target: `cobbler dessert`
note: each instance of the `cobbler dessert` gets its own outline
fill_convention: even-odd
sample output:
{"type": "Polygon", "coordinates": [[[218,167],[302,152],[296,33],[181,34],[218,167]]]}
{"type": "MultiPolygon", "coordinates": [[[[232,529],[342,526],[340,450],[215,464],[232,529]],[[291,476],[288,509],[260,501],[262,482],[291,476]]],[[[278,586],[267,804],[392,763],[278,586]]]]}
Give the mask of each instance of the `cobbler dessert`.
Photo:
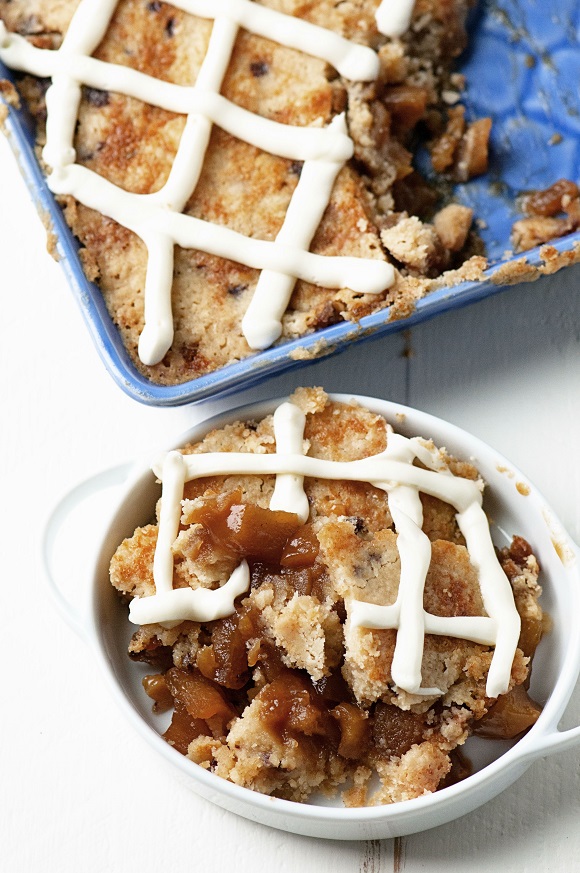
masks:
{"type": "Polygon", "coordinates": [[[453,61],[466,45],[465,22],[472,0],[327,0],[306,4],[291,0],[225,0],[211,5],[195,0],[176,0],[173,4],[143,0],[61,0],[0,0],[0,59],[23,74],[18,86],[38,124],[38,148],[48,174],[48,184],[61,202],[67,222],[82,245],[80,253],[86,276],[97,283],[135,367],[157,384],[177,384],[215,370],[264,348],[391,305],[392,318],[408,316],[419,298],[434,289],[481,277],[485,264],[467,206],[441,202],[440,194],[412,165],[418,138],[429,145],[434,169],[448,180],[464,181],[487,170],[490,118],[468,121],[460,101],[464,78],[453,70],[453,61]]]}
{"type": "Polygon", "coordinates": [[[202,441],[168,453],[153,467],[163,486],[154,519],[120,544],[110,564],[110,576],[136,627],[129,646],[129,657],[152,666],[142,684],[157,711],[172,709],[171,722],[163,736],[177,751],[218,776],[255,791],[302,802],[318,794],[340,795],[346,806],[387,804],[431,793],[469,775],[469,763],[460,751],[469,735],[516,739],[535,722],[541,709],[527,694],[531,661],[543,630],[538,564],[527,542],[515,535],[510,546],[496,551],[482,505],[482,483],[471,463],[455,459],[426,439],[402,437],[386,419],[358,404],[331,401],[322,389],[301,389],[263,420],[239,421],[208,433],[202,441]]]}

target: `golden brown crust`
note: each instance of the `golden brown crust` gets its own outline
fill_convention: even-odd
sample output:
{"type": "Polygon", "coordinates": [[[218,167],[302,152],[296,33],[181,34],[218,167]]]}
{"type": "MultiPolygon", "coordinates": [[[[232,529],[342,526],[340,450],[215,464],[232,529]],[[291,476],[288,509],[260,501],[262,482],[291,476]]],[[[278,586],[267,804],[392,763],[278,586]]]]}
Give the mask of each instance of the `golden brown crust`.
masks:
{"type": "MultiPolygon", "coordinates": [[[[464,24],[468,3],[463,0],[425,0],[417,5],[413,37],[394,42],[378,35],[374,18],[378,0],[348,0],[338,5],[328,0],[306,5],[295,0],[264,0],[265,5],[306,19],[378,49],[382,72],[377,83],[362,85],[341,80],[324,62],[241,31],[221,93],[247,110],[285,124],[320,127],[344,109],[355,146],[355,161],[342,171],[310,249],[317,254],[387,259],[400,253],[400,245],[386,246],[384,233],[394,240],[413,218],[395,208],[392,185],[411,172],[410,134],[418,121],[442,112],[441,92],[453,87],[451,61],[465,41],[464,24]]],[[[140,362],[136,346],[143,327],[143,294],[146,266],[146,248],[133,233],[65,197],[65,217],[84,247],[81,261],[89,278],[98,283],[136,369],[159,385],[181,383],[248,356],[251,351],[241,331],[241,321],[259,277],[257,271],[195,250],[176,248],[172,301],[175,323],[174,344],[161,363],[147,367],[140,362]]],[[[84,88],[75,143],[79,162],[135,194],[155,192],[166,182],[184,125],[184,118],[124,96],[84,88]]],[[[214,128],[199,185],[185,208],[187,214],[226,226],[252,237],[273,241],[280,228],[300,172],[300,164],[265,153],[214,128]]],[[[396,287],[378,296],[356,294],[347,289],[327,290],[298,281],[283,320],[281,341],[297,338],[345,319],[355,321],[377,309],[393,304],[393,317],[403,317],[442,274],[444,283],[462,280],[466,254],[456,233],[448,248],[432,225],[419,222],[426,248],[421,257],[407,255],[397,261],[396,287]]],[[[167,3],[121,0],[96,56],[178,84],[194,83],[207,47],[212,23],[191,17],[167,3]]],[[[57,47],[77,4],[0,0],[0,15],[10,29],[26,34],[35,44],[57,47]]],[[[39,123],[39,143],[43,143],[44,85],[27,82],[23,90],[39,123]]],[[[481,275],[482,260],[470,263],[469,275],[481,275]]]]}
{"type": "Polygon", "coordinates": [[[552,245],[543,245],[540,249],[540,261],[539,265],[530,264],[525,256],[509,262],[494,271],[491,277],[491,281],[498,286],[509,286],[524,282],[535,281],[543,275],[550,275],[564,267],[573,265],[580,262],[580,241],[575,241],[570,247],[563,251],[559,251],[552,245]]]}

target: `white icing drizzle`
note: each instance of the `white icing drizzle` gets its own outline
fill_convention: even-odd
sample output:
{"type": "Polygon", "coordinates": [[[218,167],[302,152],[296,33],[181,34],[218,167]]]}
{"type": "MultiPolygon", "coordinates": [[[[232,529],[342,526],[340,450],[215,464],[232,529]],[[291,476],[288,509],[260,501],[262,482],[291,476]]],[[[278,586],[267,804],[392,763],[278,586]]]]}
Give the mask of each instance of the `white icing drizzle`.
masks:
{"type": "MultiPolygon", "coordinates": [[[[145,363],[155,363],[161,360],[172,344],[174,335],[171,292],[173,282],[174,238],[159,231],[146,237],[142,235],[148,251],[148,262],[145,291],[144,328],[140,336],[138,349],[140,359],[145,363]]],[[[151,197],[162,208],[178,214],[184,209],[190,193],[196,189],[202,169],[204,159],[211,135],[212,125],[210,119],[192,110],[188,115],[178,151],[173,162],[168,179],[162,189],[151,197]]],[[[238,33],[238,26],[228,19],[219,18],[214,21],[207,52],[198,73],[197,88],[219,92],[238,33]]]]}
{"type": "Polygon", "coordinates": [[[172,451],[166,457],[163,464],[162,478],[164,483],[159,522],[157,546],[154,557],[153,575],[157,594],[171,592],[173,588],[173,558],[171,549],[178,533],[181,514],[181,500],[183,496],[183,490],[186,479],[186,469],[183,456],[180,452],[172,451]]]}
{"type": "MultiPolygon", "coordinates": [[[[293,160],[334,160],[344,162],[353,156],[353,143],[347,133],[339,128],[297,127],[279,123],[257,115],[234,104],[206,85],[184,86],[160,80],[131,68],[69,53],[66,49],[66,37],[60,50],[49,52],[49,58],[35,63],[35,57],[45,54],[48,50],[35,48],[22,37],[11,33],[9,46],[3,52],[6,62],[17,68],[25,68],[36,75],[50,75],[60,83],[62,77],[68,88],[79,88],[79,82],[99,89],[118,92],[175,113],[200,115],[232,135],[268,152],[293,160]]],[[[47,118],[47,137],[58,143],[55,149],[43,150],[43,157],[52,167],[66,166],[68,162],[59,157],[58,146],[64,149],[72,141],[78,106],[68,106],[65,101],[71,92],[67,90],[66,94],[54,96],[54,106],[47,106],[48,111],[57,117],[49,132],[47,118]]],[[[219,54],[217,60],[223,62],[225,41],[215,40],[213,51],[219,54]]]]}
{"type": "Polygon", "coordinates": [[[160,623],[159,615],[163,616],[161,623],[165,626],[177,624],[184,620],[203,622],[209,622],[232,614],[235,609],[234,602],[236,597],[246,592],[250,584],[250,571],[247,563],[244,559],[238,566],[224,585],[214,590],[203,588],[194,589],[182,588],[148,597],[134,598],[130,605],[129,617],[132,623],[141,624],[160,623]]]}
{"type": "MultiPolygon", "coordinates": [[[[385,491],[396,530],[401,569],[397,601],[387,607],[352,599],[347,603],[348,621],[355,627],[398,630],[391,671],[394,685],[408,693],[435,697],[442,693],[439,689],[421,687],[421,668],[425,633],[455,637],[495,647],[485,692],[491,698],[507,691],[520,629],[520,620],[509,583],[497,560],[487,519],[482,507],[482,483],[453,476],[436,447],[418,438],[406,438],[389,430],[386,450],[376,455],[347,463],[309,457],[303,453],[305,414],[293,403],[283,403],[274,413],[275,453],[205,453],[184,455],[180,464],[172,451],[152,467],[163,483],[162,508],[157,549],[164,553],[158,564],[165,569],[171,565],[171,545],[178,529],[181,506],[180,482],[212,475],[276,475],[276,484],[269,508],[296,512],[304,522],[308,517],[308,505],[302,477],[368,482],[385,491]],[[456,508],[457,520],[479,579],[486,616],[444,617],[428,614],[423,607],[424,584],[431,558],[431,543],[422,530],[422,510],[419,491],[437,497],[456,508]],[[417,457],[429,470],[412,465],[417,457]]],[[[156,595],[140,600],[129,616],[134,622],[145,608],[148,621],[162,622],[187,618],[204,621],[194,602],[198,590],[184,593],[182,588],[168,594],[166,586],[160,593],[156,577],[156,595]],[[178,594],[181,602],[170,600],[178,594]]],[[[234,612],[233,600],[227,613],[231,587],[214,614],[217,618],[234,612]]],[[[203,589],[202,599],[215,594],[217,603],[221,589],[213,593],[203,589]]],[[[237,574],[235,591],[245,591],[237,574]]]]}
{"type": "Polygon", "coordinates": [[[384,288],[384,282],[394,273],[391,265],[379,260],[364,260],[354,257],[337,257],[317,255],[292,246],[246,237],[228,228],[158,207],[153,195],[136,195],[120,190],[85,167],[75,164],[62,170],[53,172],[50,178],[52,190],[59,194],[70,193],[78,199],[77,194],[82,194],[86,205],[116,220],[123,216],[125,226],[146,236],[167,235],[183,248],[194,247],[218,256],[232,259],[251,267],[291,273],[298,278],[327,287],[342,287],[341,280],[346,279],[345,286],[362,293],[377,293],[384,288]]]}
{"type": "MultiPolygon", "coordinates": [[[[285,473],[316,478],[367,482],[386,489],[397,484],[409,485],[451,504],[459,511],[467,509],[474,501],[481,505],[481,484],[457,477],[444,477],[438,472],[423,469],[389,458],[385,452],[367,458],[345,462],[314,458],[298,454],[255,454],[230,452],[184,455],[187,480],[213,475],[276,475],[285,473]]],[[[162,466],[158,462],[152,466],[154,471],[161,479],[162,466]]]]}
{"type": "Polygon", "coordinates": [[[509,659],[510,667],[517,646],[521,628],[520,618],[514,605],[512,592],[504,572],[498,562],[490,535],[487,519],[480,505],[474,504],[457,514],[458,525],[466,541],[472,563],[478,571],[483,601],[487,613],[496,623],[495,653],[489,670],[486,689],[489,697],[494,697],[506,690],[505,684],[507,680],[504,668],[509,659]]]}
{"type": "Polygon", "coordinates": [[[172,5],[200,18],[211,19],[224,16],[229,18],[248,31],[264,37],[274,42],[326,61],[348,80],[371,81],[377,78],[379,71],[379,62],[374,52],[367,47],[350,42],[334,32],[300,19],[247,0],[172,0],[172,5]]]}
{"type": "MultiPolygon", "coordinates": [[[[277,453],[284,454],[298,454],[303,452],[303,439],[306,417],[302,410],[294,404],[289,402],[283,404],[276,409],[273,418],[274,431],[277,453]]],[[[303,523],[307,521],[310,510],[308,500],[303,487],[303,476],[288,474],[278,474],[276,478],[274,492],[270,501],[270,510],[281,510],[295,513],[303,523]]]]}
{"type": "MultiPolygon", "coordinates": [[[[429,538],[422,532],[423,512],[418,490],[408,485],[385,483],[381,486],[389,493],[389,507],[398,536],[397,543],[401,564],[400,581],[396,606],[398,615],[397,620],[401,643],[395,647],[391,671],[395,685],[417,694],[421,687],[421,665],[424,642],[424,626],[423,593],[425,581],[431,558],[431,547],[429,538]]],[[[394,433],[389,426],[387,447],[384,453],[386,457],[411,465],[416,457],[410,440],[394,433]]],[[[352,623],[357,626],[356,615],[351,617],[352,623]]],[[[437,694],[442,693],[437,689],[428,689],[437,694]]]]}
{"type": "MultiPolygon", "coordinates": [[[[297,278],[328,288],[348,288],[360,294],[382,294],[394,281],[394,267],[379,259],[311,255],[308,249],[328,205],[337,176],[354,147],[342,115],[325,127],[302,128],[273,122],[234,105],[219,93],[228,67],[239,27],[330,63],[347,79],[370,82],[378,77],[381,65],[375,52],[322,27],[247,0],[174,0],[173,5],[188,13],[214,21],[208,50],[194,86],[183,86],[166,82],[125,66],[103,62],[91,56],[107,31],[118,0],[80,0],[59,51],[38,49],[0,24],[0,58],[9,66],[54,80],[47,93],[47,140],[42,157],[53,170],[47,181],[53,193],[71,196],[131,230],[144,241],[148,255],[145,289],[145,324],[139,343],[139,358],[148,366],[160,362],[172,344],[174,332],[171,302],[175,244],[214,254],[262,271],[254,295],[241,327],[251,349],[264,349],[281,335],[281,321],[297,278]],[[74,135],[83,84],[99,89],[117,92],[188,117],[166,185],[153,195],[136,195],[125,191],[75,162],[74,135]],[[251,239],[220,226],[180,214],[197,186],[213,123],[230,134],[272,154],[306,163],[275,243],[251,239]]],[[[380,29],[385,18],[383,7],[393,0],[383,0],[376,14],[380,29]]]]}
{"type": "MultiPolygon", "coordinates": [[[[78,78],[71,74],[69,67],[76,58],[90,55],[98,46],[105,34],[110,18],[116,6],[116,0],[86,0],[84,13],[93,23],[91,27],[87,27],[83,15],[73,16],[59,51],[51,54],[58,61],[53,72],[42,73],[30,70],[38,75],[52,76],[52,84],[46,95],[47,118],[46,123],[46,145],[43,151],[43,157],[47,164],[52,167],[65,166],[74,163],[76,156],[73,144],[81,95],[82,78],[78,78]]],[[[27,56],[33,47],[24,39],[18,46],[27,56]]],[[[38,54],[45,60],[45,54],[38,50],[38,54]]]]}
{"type": "Polygon", "coordinates": [[[378,29],[381,33],[390,37],[400,37],[409,29],[415,4],[415,0],[382,0],[375,14],[378,29]]]}
{"type": "MultiPolygon", "coordinates": [[[[299,181],[289,205],[283,225],[276,239],[277,244],[291,245],[304,250],[308,249],[328,204],[336,179],[343,165],[343,161],[317,160],[307,160],[303,165],[299,181]]],[[[286,309],[294,287],[294,277],[285,273],[264,270],[261,274],[251,301],[242,322],[242,329],[250,346],[255,349],[266,349],[280,336],[282,329],[282,317],[286,309]]],[[[328,130],[337,130],[346,136],[347,131],[345,118],[343,113],[332,120],[328,130]]]]}

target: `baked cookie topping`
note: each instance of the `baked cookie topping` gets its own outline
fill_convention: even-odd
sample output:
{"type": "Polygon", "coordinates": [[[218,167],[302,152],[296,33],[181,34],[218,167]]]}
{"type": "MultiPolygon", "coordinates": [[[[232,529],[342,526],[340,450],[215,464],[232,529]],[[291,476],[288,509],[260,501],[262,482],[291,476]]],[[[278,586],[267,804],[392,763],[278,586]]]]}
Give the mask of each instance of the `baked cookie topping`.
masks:
{"type": "Polygon", "coordinates": [[[47,182],[54,194],[69,195],[136,233],[146,246],[148,259],[145,292],[145,325],[139,341],[139,357],[144,364],[153,365],[161,361],[173,342],[171,291],[173,276],[173,252],[175,245],[202,250],[262,270],[249,310],[242,321],[242,330],[251,348],[265,348],[277,339],[282,330],[280,320],[297,277],[331,287],[348,287],[359,293],[380,293],[393,283],[393,268],[385,263],[365,260],[325,264],[319,255],[308,257],[307,250],[328,203],[337,174],[355,150],[348,134],[344,114],[339,115],[325,128],[304,128],[284,125],[248,112],[219,94],[240,27],[330,62],[343,76],[362,81],[378,78],[380,67],[374,51],[347,41],[328,30],[268,9],[248,0],[222,0],[215,5],[193,0],[176,0],[175,7],[204,18],[209,14],[214,23],[207,51],[193,87],[169,83],[123,65],[107,63],[91,56],[106,34],[118,0],[80,0],[59,50],[38,49],[1,26],[2,58],[13,67],[53,79],[47,94],[47,139],[42,158],[52,170],[47,182]],[[107,181],[88,168],[76,165],[76,152],[73,144],[82,84],[103,91],[108,89],[188,117],[168,180],[161,190],[152,195],[133,195],[107,181]],[[214,123],[234,137],[279,157],[305,162],[276,243],[264,244],[182,213],[198,182],[214,123]]]}
{"type": "Polygon", "coordinates": [[[166,739],[189,757],[226,778],[256,790],[304,801],[319,788],[332,793],[342,784],[349,804],[393,802],[441,787],[460,746],[477,725],[484,732],[488,711],[509,713],[498,728],[488,721],[488,735],[519,733],[534,722],[539,712],[522,687],[542,628],[537,563],[528,545],[516,537],[510,548],[496,554],[482,505],[482,485],[473,466],[453,459],[424,439],[401,437],[383,418],[359,406],[331,402],[320,389],[302,389],[261,422],[238,422],[211,433],[201,442],[167,454],[154,468],[164,483],[156,523],[139,529],[119,547],[111,563],[111,582],[130,602],[129,619],[139,626],[129,647],[132,657],[165,667],[163,674],[146,678],[146,690],[158,704],[175,708],[166,739]],[[372,774],[378,774],[383,787],[373,793],[369,787],[372,774]]]}
{"type": "Polygon", "coordinates": [[[215,4],[182,0],[170,5],[133,0],[70,0],[56,9],[39,2],[33,16],[27,3],[1,1],[1,58],[10,66],[41,78],[22,85],[37,118],[50,187],[62,200],[68,222],[85,247],[83,257],[87,275],[98,282],[136,366],[155,381],[170,385],[212,370],[272,344],[393,303],[401,315],[445,273],[447,283],[481,275],[482,258],[469,258],[470,209],[440,216],[434,225],[397,206],[425,199],[411,164],[413,133],[418,123],[432,123],[453,80],[449,60],[463,46],[467,2],[350,0],[338,6],[325,0],[307,9],[292,0],[222,0],[215,4]],[[45,101],[42,79],[52,79],[45,101]],[[414,32],[405,37],[413,13],[414,32]]]}

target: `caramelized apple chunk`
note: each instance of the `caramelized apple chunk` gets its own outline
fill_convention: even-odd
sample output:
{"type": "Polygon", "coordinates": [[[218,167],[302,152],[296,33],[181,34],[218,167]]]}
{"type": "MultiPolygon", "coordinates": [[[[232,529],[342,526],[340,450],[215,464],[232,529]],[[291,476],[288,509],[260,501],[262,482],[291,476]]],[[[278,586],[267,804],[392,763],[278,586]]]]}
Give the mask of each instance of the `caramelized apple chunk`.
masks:
{"type": "Polygon", "coordinates": [[[208,719],[219,715],[227,721],[236,715],[234,708],[229,704],[222,692],[198,672],[189,672],[172,667],[165,675],[168,688],[175,699],[179,699],[193,718],[208,719]]]}
{"type": "Polygon", "coordinates": [[[370,726],[368,714],[357,706],[347,702],[342,702],[330,712],[338,722],[341,734],[338,753],[347,758],[357,760],[365,756],[370,739],[370,726]]]}
{"type": "Polygon", "coordinates": [[[312,525],[305,524],[294,533],[287,541],[282,552],[280,559],[280,565],[283,567],[295,568],[312,567],[319,553],[319,543],[313,530],[312,525]]]}
{"type": "Polygon", "coordinates": [[[531,699],[523,685],[518,685],[506,694],[501,696],[482,719],[476,723],[474,730],[475,735],[486,738],[508,740],[521,736],[525,732],[538,720],[542,710],[541,706],[531,699]]]}
{"type": "Polygon", "coordinates": [[[405,134],[411,131],[424,116],[427,108],[428,98],[428,91],[424,88],[412,85],[395,85],[387,88],[383,96],[383,103],[391,114],[394,124],[400,134],[405,134]]]}
{"type": "Polygon", "coordinates": [[[226,688],[235,689],[240,689],[246,684],[249,678],[249,673],[246,644],[246,639],[240,627],[240,616],[238,612],[230,616],[212,623],[211,645],[204,647],[198,652],[196,664],[201,673],[207,678],[226,688]]]}
{"type": "Polygon", "coordinates": [[[171,722],[169,726],[163,735],[164,739],[180,753],[186,755],[191,742],[199,736],[209,733],[205,720],[192,718],[185,706],[177,697],[174,702],[174,709],[171,722]]]}
{"type": "Polygon", "coordinates": [[[146,693],[154,702],[153,710],[157,712],[167,711],[174,706],[174,699],[167,685],[164,674],[153,674],[143,677],[142,684],[146,693]]]}
{"type": "Polygon", "coordinates": [[[565,207],[571,200],[580,197],[580,190],[575,183],[567,179],[560,179],[546,189],[533,191],[525,195],[522,199],[522,211],[529,216],[553,216],[560,212],[565,211],[565,207]]]}
{"type": "Polygon", "coordinates": [[[338,739],[338,729],[322,699],[317,696],[312,685],[304,676],[288,671],[284,671],[260,692],[260,699],[264,703],[262,721],[265,729],[274,733],[286,743],[301,734],[311,737],[316,736],[329,739],[335,744],[338,739]]]}
{"type": "Polygon", "coordinates": [[[387,758],[392,757],[399,757],[406,753],[413,745],[422,742],[423,734],[426,726],[424,716],[410,711],[404,711],[393,705],[379,703],[376,707],[372,732],[374,747],[379,756],[387,758]]]}
{"type": "Polygon", "coordinates": [[[467,125],[465,119],[465,109],[461,105],[448,110],[448,121],[446,129],[431,145],[431,159],[434,170],[439,173],[445,172],[450,174],[455,181],[464,182],[487,171],[489,154],[489,140],[492,123],[490,118],[479,119],[467,125]]]}
{"type": "Polygon", "coordinates": [[[287,542],[300,525],[298,517],[293,513],[264,509],[259,506],[242,502],[241,493],[238,491],[222,497],[204,499],[201,505],[191,510],[188,517],[191,522],[201,524],[215,543],[224,549],[245,558],[252,558],[266,562],[278,562],[287,542]]]}

